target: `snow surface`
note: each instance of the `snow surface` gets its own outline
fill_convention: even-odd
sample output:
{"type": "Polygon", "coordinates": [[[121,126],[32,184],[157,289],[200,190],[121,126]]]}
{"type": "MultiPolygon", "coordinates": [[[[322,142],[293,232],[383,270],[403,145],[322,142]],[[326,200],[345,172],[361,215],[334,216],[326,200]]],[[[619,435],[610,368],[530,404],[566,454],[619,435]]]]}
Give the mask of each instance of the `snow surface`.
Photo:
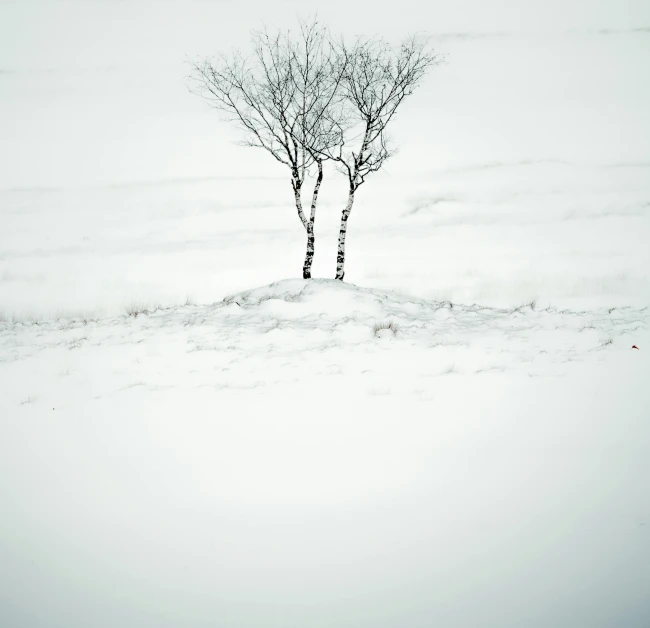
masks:
{"type": "Polygon", "coordinates": [[[650,5],[644,1],[572,0],[431,3],[403,0],[399,12],[376,11],[377,2],[272,2],[8,0],[0,4],[0,498],[0,627],[248,627],[645,628],[650,624],[650,151],[650,5]],[[418,27],[432,33],[438,51],[450,54],[393,123],[400,154],[359,191],[350,221],[345,285],[333,281],[337,227],[346,193],[343,179],[326,171],[316,228],[315,281],[287,279],[300,273],[305,244],[286,174],[263,155],[230,145],[237,136],[183,86],[185,55],[211,54],[234,45],[245,48],[248,30],[261,22],[286,26],[314,9],[335,32],[401,35],[418,27]]]}
{"type": "Polygon", "coordinates": [[[649,309],[628,307],[578,311],[524,305],[512,309],[434,302],[328,280],[293,279],[232,295],[210,306],[185,306],[104,319],[0,323],[1,455],[3,611],[10,625],[293,626],[429,626],[433,620],[452,626],[586,626],[643,625],[648,613],[650,499],[647,490],[650,455],[648,352],[630,349],[633,342],[647,348],[649,309]]]}

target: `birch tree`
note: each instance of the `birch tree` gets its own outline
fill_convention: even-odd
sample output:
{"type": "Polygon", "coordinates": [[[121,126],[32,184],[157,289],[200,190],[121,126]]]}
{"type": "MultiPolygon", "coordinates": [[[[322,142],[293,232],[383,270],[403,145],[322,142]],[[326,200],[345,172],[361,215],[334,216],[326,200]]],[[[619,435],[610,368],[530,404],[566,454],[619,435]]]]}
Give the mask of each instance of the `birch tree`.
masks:
{"type": "Polygon", "coordinates": [[[253,55],[247,59],[237,51],[214,60],[202,59],[192,64],[191,80],[195,91],[245,133],[241,145],[263,149],[290,171],[293,197],[298,216],[307,236],[306,252],[303,264],[303,278],[310,278],[315,246],[314,228],[318,198],[323,178],[323,162],[330,158],[331,149],[343,143],[342,104],[341,87],[347,60],[332,43],[327,31],[315,20],[309,23],[301,23],[296,37],[290,32],[253,31],[252,35],[253,55]],[[303,189],[310,173],[315,179],[308,216],[303,206],[303,189]]]}
{"type": "Polygon", "coordinates": [[[386,130],[404,99],[412,94],[429,69],[442,61],[441,57],[430,51],[427,39],[410,37],[395,50],[383,40],[358,40],[351,48],[342,43],[338,52],[345,61],[341,88],[346,107],[346,115],[331,122],[340,124],[341,143],[333,150],[328,150],[328,156],[337,162],[341,171],[346,175],[348,186],[348,200],[342,212],[338,241],[336,279],[343,280],[345,273],[345,248],[348,222],[357,191],[371,173],[377,172],[395,152],[390,143],[386,130]]]}

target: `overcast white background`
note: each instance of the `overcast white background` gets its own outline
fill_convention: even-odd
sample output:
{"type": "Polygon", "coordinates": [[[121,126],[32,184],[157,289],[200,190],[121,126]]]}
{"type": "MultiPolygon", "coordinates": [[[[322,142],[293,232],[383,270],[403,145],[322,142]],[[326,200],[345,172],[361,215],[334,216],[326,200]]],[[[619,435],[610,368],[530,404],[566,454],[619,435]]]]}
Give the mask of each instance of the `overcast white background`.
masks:
{"type": "Polygon", "coordinates": [[[402,147],[410,147],[389,168],[396,173],[458,163],[540,158],[609,163],[647,160],[650,126],[647,110],[650,99],[650,80],[648,76],[650,7],[644,1],[424,2],[270,2],[187,1],[3,1],[0,6],[0,130],[3,146],[0,165],[0,187],[75,186],[182,177],[252,174],[270,162],[262,156],[227,145],[235,137],[199,99],[189,97],[184,86],[185,56],[210,55],[237,45],[245,51],[250,29],[263,23],[283,27],[293,26],[296,16],[318,14],[334,33],[381,35],[393,41],[418,29],[434,36],[436,50],[448,54],[449,63],[427,81],[418,97],[407,103],[394,131],[402,147]]]}
{"type": "MultiPolygon", "coordinates": [[[[646,628],[650,623],[650,421],[650,114],[650,3],[643,1],[289,2],[0,0],[0,626],[11,628],[321,627],[326,628],[646,628]],[[394,42],[410,32],[427,32],[448,63],[434,69],[391,124],[400,153],[360,189],[349,223],[345,283],[299,280],[306,238],[294,208],[287,173],[264,153],[235,146],[238,134],[186,88],[187,59],[247,46],[249,31],[263,24],[285,28],[316,12],[335,34],[382,36],[394,42]],[[373,326],[393,320],[399,333],[373,326]]],[[[345,182],[328,168],[318,209],[314,277],[334,277],[338,223],[346,195],[345,182]]]]}

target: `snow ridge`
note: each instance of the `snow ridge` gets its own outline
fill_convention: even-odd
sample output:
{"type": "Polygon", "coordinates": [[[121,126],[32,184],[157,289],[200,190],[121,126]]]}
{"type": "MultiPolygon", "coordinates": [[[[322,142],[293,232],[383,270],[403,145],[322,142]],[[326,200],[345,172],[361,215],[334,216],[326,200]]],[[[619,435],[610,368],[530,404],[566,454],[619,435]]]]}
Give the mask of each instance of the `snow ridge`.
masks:
{"type": "Polygon", "coordinates": [[[5,363],[26,359],[48,349],[82,350],[104,346],[145,346],[158,353],[165,347],[189,362],[197,352],[213,352],[213,362],[250,379],[267,376],[270,371],[282,381],[296,368],[286,361],[288,355],[311,367],[300,369],[302,379],[322,367],[324,360],[331,368],[358,374],[383,363],[387,371],[397,353],[406,352],[413,354],[406,361],[414,375],[458,372],[467,374],[514,369],[533,375],[563,372],[558,366],[569,362],[595,360],[610,352],[628,351],[648,328],[649,308],[620,307],[578,311],[537,306],[534,302],[510,309],[454,304],[448,301],[429,301],[384,290],[368,289],[329,279],[288,279],[232,295],[213,305],[177,307],[101,320],[61,320],[45,322],[0,323],[0,355],[5,363]]]}

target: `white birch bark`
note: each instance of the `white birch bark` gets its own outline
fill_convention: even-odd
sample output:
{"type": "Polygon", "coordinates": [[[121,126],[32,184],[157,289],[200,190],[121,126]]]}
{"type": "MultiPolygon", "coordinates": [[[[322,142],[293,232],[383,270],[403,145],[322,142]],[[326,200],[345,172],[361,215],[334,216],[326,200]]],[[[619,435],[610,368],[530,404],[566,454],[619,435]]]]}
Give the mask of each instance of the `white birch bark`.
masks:
{"type": "Polygon", "coordinates": [[[347,203],[345,208],[342,213],[340,229],[338,241],[337,266],[335,279],[343,281],[345,272],[344,270],[345,262],[345,245],[348,219],[353,205],[355,193],[353,189],[350,189],[347,203]]]}
{"type": "Polygon", "coordinates": [[[307,279],[311,278],[311,269],[315,248],[315,237],[314,226],[318,196],[323,177],[322,161],[318,161],[318,176],[315,185],[312,198],[310,218],[307,225],[307,246],[305,259],[303,267],[303,278],[307,279]]]}
{"type": "Polygon", "coordinates": [[[303,225],[306,230],[308,229],[308,220],[305,215],[302,206],[301,193],[302,181],[298,178],[296,170],[292,177],[292,186],[294,193],[295,202],[298,215],[303,225]]]}
{"type": "Polygon", "coordinates": [[[338,241],[337,262],[337,266],[335,279],[343,281],[345,273],[345,245],[348,221],[354,201],[355,192],[363,182],[363,175],[360,175],[360,168],[364,163],[364,158],[368,145],[370,134],[370,128],[367,126],[364,136],[359,155],[355,157],[353,169],[348,169],[350,186],[349,191],[348,201],[342,213],[340,229],[338,241]]]}

